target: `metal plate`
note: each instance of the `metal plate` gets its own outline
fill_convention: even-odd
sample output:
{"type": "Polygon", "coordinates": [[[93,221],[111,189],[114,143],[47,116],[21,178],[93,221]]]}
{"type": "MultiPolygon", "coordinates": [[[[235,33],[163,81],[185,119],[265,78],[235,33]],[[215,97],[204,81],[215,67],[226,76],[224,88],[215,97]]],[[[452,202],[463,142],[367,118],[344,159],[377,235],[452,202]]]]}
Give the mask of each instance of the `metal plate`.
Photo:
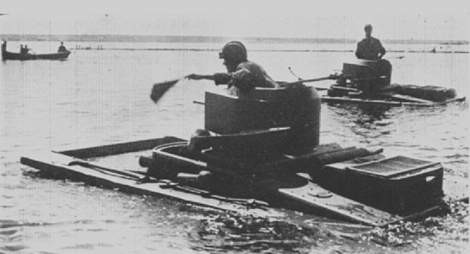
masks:
{"type": "Polygon", "coordinates": [[[411,158],[403,156],[396,156],[377,161],[361,164],[348,167],[348,169],[354,171],[374,176],[389,178],[395,176],[406,173],[418,170],[423,169],[439,164],[433,162],[411,158]]]}

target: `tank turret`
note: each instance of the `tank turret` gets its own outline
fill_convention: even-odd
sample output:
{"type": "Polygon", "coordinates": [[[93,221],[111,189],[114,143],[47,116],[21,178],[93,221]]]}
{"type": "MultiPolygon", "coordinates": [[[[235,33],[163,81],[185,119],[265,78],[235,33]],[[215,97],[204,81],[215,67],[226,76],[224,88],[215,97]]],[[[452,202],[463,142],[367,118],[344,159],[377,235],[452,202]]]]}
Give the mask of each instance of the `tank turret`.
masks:
{"type": "Polygon", "coordinates": [[[246,95],[239,97],[216,93],[207,92],[205,96],[205,129],[218,134],[231,134],[256,130],[263,130],[278,127],[291,127],[291,137],[288,144],[286,144],[286,148],[294,147],[315,146],[319,144],[320,115],[320,98],[315,89],[301,85],[296,86],[288,88],[257,88],[246,95]]]}

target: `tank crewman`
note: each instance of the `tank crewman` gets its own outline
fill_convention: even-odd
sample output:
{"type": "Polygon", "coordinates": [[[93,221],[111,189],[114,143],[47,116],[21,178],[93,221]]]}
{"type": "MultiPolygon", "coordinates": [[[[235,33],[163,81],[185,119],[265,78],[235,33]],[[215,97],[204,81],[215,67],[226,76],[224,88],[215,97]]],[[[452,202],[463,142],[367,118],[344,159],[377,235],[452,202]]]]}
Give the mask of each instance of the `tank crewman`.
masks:
{"type": "MultiPolygon", "coordinates": [[[[214,81],[216,85],[227,84],[231,95],[247,94],[255,87],[270,87],[274,88],[279,86],[266,72],[261,66],[248,60],[246,47],[240,41],[231,41],[224,45],[221,52],[219,54],[219,58],[224,60],[223,64],[226,66],[227,72],[223,73],[216,73],[212,75],[208,75],[190,74],[185,78],[197,80],[205,79],[214,81]]],[[[205,130],[197,130],[191,139],[188,147],[190,152],[198,151],[198,145],[193,137],[197,137],[210,135],[210,133],[205,130]]]]}
{"type": "Polygon", "coordinates": [[[228,84],[231,94],[235,95],[248,92],[255,87],[277,87],[279,86],[266,72],[260,65],[248,60],[247,57],[247,51],[244,45],[238,41],[232,41],[227,43],[219,54],[219,58],[224,60],[223,64],[227,67],[227,73],[216,73],[212,75],[207,75],[191,74],[185,78],[197,80],[203,79],[214,80],[216,85],[223,84],[228,84]]]}
{"type": "Polygon", "coordinates": [[[373,60],[379,60],[385,55],[386,51],[379,40],[378,39],[371,36],[372,32],[372,25],[368,24],[364,27],[365,34],[365,38],[360,41],[357,45],[357,48],[355,53],[356,57],[360,59],[373,60]]]}
{"type": "Polygon", "coordinates": [[[368,24],[364,27],[365,34],[365,38],[360,41],[357,45],[357,48],[355,54],[357,58],[362,59],[376,61],[376,64],[368,64],[375,72],[377,76],[377,79],[370,80],[360,81],[358,85],[360,90],[362,91],[364,95],[372,95],[390,85],[392,67],[390,62],[385,59],[382,59],[386,52],[385,48],[381,44],[380,40],[371,36],[372,32],[372,25],[368,24]]]}
{"type": "Polygon", "coordinates": [[[61,53],[62,52],[66,52],[67,50],[65,46],[64,46],[62,41],[61,40],[60,45],[58,49],[58,52],[61,53]]]}

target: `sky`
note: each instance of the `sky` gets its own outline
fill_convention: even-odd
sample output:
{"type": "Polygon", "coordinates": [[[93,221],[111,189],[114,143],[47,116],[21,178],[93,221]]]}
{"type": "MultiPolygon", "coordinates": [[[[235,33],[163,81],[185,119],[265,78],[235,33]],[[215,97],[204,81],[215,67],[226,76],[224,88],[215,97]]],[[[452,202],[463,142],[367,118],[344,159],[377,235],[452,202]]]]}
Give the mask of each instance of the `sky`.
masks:
{"type": "Polygon", "coordinates": [[[337,38],[354,39],[363,36],[363,25],[370,23],[374,26],[374,36],[383,39],[466,40],[470,40],[470,5],[463,0],[430,0],[426,1],[398,0],[379,1],[365,0],[344,1],[336,0],[291,0],[287,1],[249,0],[228,1],[224,0],[78,0],[71,1],[66,0],[0,0],[0,13],[7,13],[0,17],[0,33],[29,34],[127,34],[150,35],[198,35],[240,37],[288,37],[311,38],[337,38]]]}

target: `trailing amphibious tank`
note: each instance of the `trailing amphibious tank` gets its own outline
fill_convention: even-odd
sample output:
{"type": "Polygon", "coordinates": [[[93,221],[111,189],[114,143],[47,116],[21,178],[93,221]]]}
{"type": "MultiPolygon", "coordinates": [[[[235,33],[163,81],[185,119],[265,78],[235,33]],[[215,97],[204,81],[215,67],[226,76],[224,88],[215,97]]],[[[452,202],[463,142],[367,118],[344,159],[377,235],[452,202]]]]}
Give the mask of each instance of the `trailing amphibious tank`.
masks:
{"type": "Polygon", "coordinates": [[[433,106],[446,104],[452,102],[465,100],[465,97],[457,97],[456,89],[429,85],[423,86],[404,84],[397,84],[391,83],[392,67],[389,61],[381,59],[376,61],[370,60],[357,60],[353,62],[344,63],[341,74],[337,75],[336,82],[327,89],[327,94],[321,97],[321,100],[325,102],[366,104],[377,105],[400,106],[433,106]]]}

